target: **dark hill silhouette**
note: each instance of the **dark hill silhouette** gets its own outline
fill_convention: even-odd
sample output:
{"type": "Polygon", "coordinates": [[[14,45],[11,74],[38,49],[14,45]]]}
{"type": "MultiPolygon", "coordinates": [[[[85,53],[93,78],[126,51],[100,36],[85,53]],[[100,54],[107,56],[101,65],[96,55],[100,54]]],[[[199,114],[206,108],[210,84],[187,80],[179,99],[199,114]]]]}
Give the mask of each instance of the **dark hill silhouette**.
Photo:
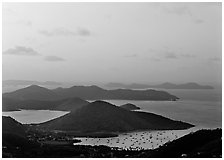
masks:
{"type": "Polygon", "coordinates": [[[108,100],[112,99],[129,100],[171,100],[178,99],[178,97],[171,95],[168,93],[163,91],[149,90],[135,90],[123,89],[109,90],[105,90],[99,87],[95,86],[73,86],[75,87],[60,89],[55,89],[54,91],[61,97],[73,97],[71,96],[78,97],[83,99],[94,100],[108,100]]]}
{"type": "Polygon", "coordinates": [[[19,110],[18,104],[19,100],[8,98],[2,97],[2,111],[15,111],[19,110]]]}
{"type": "Polygon", "coordinates": [[[73,111],[79,109],[81,107],[89,104],[89,102],[79,98],[74,97],[76,98],[69,98],[61,101],[59,101],[63,103],[61,103],[54,108],[55,110],[66,111],[73,111]]]}
{"type": "MultiPolygon", "coordinates": [[[[20,155],[21,153],[30,151],[30,149],[35,149],[33,148],[39,147],[39,144],[35,142],[31,141],[28,140],[26,131],[27,129],[25,126],[13,119],[14,118],[2,116],[2,143],[3,153],[3,157],[10,157],[12,156],[17,157],[16,154],[20,155]],[[14,155],[10,154],[12,153],[17,153],[14,155]],[[5,149],[7,150],[5,153],[5,149]],[[22,151],[23,150],[25,151],[22,151]]],[[[24,153],[23,157],[25,155],[24,153]]]]}
{"type": "Polygon", "coordinates": [[[6,134],[11,133],[16,134],[21,136],[25,136],[25,132],[26,128],[20,123],[13,119],[13,118],[5,116],[2,116],[2,132],[4,133],[8,133],[6,134]]]}
{"type": "Polygon", "coordinates": [[[78,97],[82,99],[89,100],[109,100],[113,99],[122,100],[167,100],[167,101],[179,99],[175,96],[163,91],[158,91],[150,89],[151,90],[132,90],[126,89],[106,90],[96,86],[74,86],[70,88],[61,88],[50,90],[39,86],[33,85],[26,88],[20,89],[16,91],[8,93],[3,93],[3,97],[22,100],[40,100],[45,101],[66,99],[67,98],[78,97]]]}
{"type": "Polygon", "coordinates": [[[81,107],[82,106],[89,104],[90,103],[86,101],[79,98],[69,98],[61,100],[53,101],[49,101],[31,100],[19,100],[8,98],[3,97],[2,100],[2,110],[5,111],[13,111],[21,109],[25,109],[42,110],[54,110],[69,111],[74,110],[81,107]]]}
{"type": "Polygon", "coordinates": [[[136,105],[129,103],[125,104],[120,106],[119,107],[129,110],[137,110],[141,108],[136,106],[136,105]]]}
{"type": "Polygon", "coordinates": [[[8,93],[4,93],[3,96],[6,97],[21,100],[44,100],[50,101],[48,100],[55,100],[59,98],[58,95],[51,90],[43,87],[41,87],[37,85],[31,85],[31,86],[17,90],[13,92],[8,93]]]}
{"type": "Polygon", "coordinates": [[[75,86],[68,88],[64,88],[54,89],[53,91],[59,95],[61,97],[65,98],[74,97],[78,97],[82,99],[89,99],[93,100],[102,99],[99,97],[105,98],[103,97],[107,97],[107,91],[99,87],[95,86],[75,86]]]}
{"type": "Polygon", "coordinates": [[[40,126],[46,129],[55,130],[69,131],[85,133],[102,132],[122,132],[138,130],[169,129],[184,129],[192,127],[193,125],[187,123],[176,121],[154,114],[150,113],[136,112],[127,110],[103,101],[96,101],[89,104],[75,111],[73,111],[66,115],[56,119],[40,124],[40,126]]]}
{"type": "Polygon", "coordinates": [[[196,83],[192,82],[183,84],[175,84],[167,82],[165,83],[164,83],[157,85],[138,84],[136,83],[130,84],[114,83],[109,83],[105,85],[108,87],[113,88],[117,88],[134,89],[139,89],[154,88],[171,89],[213,89],[213,87],[208,85],[200,85],[196,83]]]}
{"type": "Polygon", "coordinates": [[[145,157],[162,158],[174,158],[181,157],[190,158],[195,157],[199,158],[199,157],[203,158],[214,157],[218,158],[221,157],[222,149],[222,129],[208,130],[203,129],[189,134],[182,137],[178,139],[168,143],[154,150],[150,150],[145,152],[139,153],[141,154],[134,156],[140,158],[142,157],[147,158],[145,157]]]}

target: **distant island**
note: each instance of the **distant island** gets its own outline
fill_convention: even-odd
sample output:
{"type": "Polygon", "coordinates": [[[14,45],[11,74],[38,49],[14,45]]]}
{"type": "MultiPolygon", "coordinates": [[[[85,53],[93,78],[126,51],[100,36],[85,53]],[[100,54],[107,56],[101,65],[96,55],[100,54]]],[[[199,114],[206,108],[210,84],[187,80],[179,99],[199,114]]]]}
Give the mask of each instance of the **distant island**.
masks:
{"type": "Polygon", "coordinates": [[[24,85],[28,85],[32,84],[35,85],[33,84],[38,85],[48,85],[46,86],[55,85],[53,86],[57,85],[57,86],[62,84],[63,83],[52,81],[48,81],[42,82],[38,81],[24,80],[3,80],[2,82],[3,86],[9,85],[10,86],[15,86],[24,85]]]}
{"type": "Polygon", "coordinates": [[[170,89],[215,89],[211,86],[207,85],[200,85],[196,83],[191,82],[189,83],[180,84],[176,84],[165,82],[167,83],[164,83],[157,85],[138,84],[138,83],[129,84],[115,83],[110,83],[106,84],[106,87],[113,88],[117,88],[134,89],[142,89],[153,88],[170,89]]]}
{"type": "Polygon", "coordinates": [[[164,91],[159,91],[151,89],[143,90],[118,89],[110,90],[106,90],[101,88],[97,86],[75,86],[68,88],[63,88],[49,89],[36,85],[32,85],[25,88],[19,89],[15,91],[2,94],[4,98],[7,98],[19,100],[30,100],[51,101],[61,100],[63,99],[77,97],[86,100],[145,100],[166,101],[173,101],[179,99],[179,98],[164,91]]]}
{"type": "MultiPolygon", "coordinates": [[[[2,110],[3,112],[12,111],[27,110],[49,110],[68,111],[74,111],[80,108],[85,105],[89,104],[89,102],[85,100],[79,98],[73,97],[75,98],[69,98],[61,100],[51,101],[30,100],[22,100],[7,98],[3,97],[2,100],[2,110]]],[[[129,103],[119,106],[119,107],[128,110],[139,110],[140,108],[133,104],[129,103]]]]}
{"type": "Polygon", "coordinates": [[[119,107],[129,110],[139,110],[141,108],[136,106],[136,105],[129,103],[128,103],[120,106],[119,107]]]}

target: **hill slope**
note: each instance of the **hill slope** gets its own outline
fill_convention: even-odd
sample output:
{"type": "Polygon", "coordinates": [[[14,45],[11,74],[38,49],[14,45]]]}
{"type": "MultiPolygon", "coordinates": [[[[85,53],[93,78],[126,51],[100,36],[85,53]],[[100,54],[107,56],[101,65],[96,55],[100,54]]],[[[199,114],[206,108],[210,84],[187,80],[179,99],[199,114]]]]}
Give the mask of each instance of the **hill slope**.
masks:
{"type": "Polygon", "coordinates": [[[14,91],[15,92],[5,93],[4,92],[3,97],[15,99],[20,100],[47,100],[47,101],[51,100],[55,100],[59,98],[57,94],[53,92],[53,91],[46,88],[35,85],[31,85],[31,86],[14,91]]]}
{"type": "MultiPolygon", "coordinates": [[[[40,146],[39,145],[39,144],[35,142],[31,141],[28,140],[26,130],[27,128],[23,125],[12,118],[3,116],[2,119],[2,156],[5,157],[20,157],[22,154],[22,157],[26,157],[24,153],[30,152],[31,154],[30,150],[35,149],[40,146]]],[[[29,155],[28,153],[27,157],[29,155]]]]}
{"type": "Polygon", "coordinates": [[[2,110],[5,111],[13,111],[21,109],[25,109],[42,110],[54,110],[69,111],[77,109],[81,107],[82,106],[89,104],[90,103],[86,101],[79,98],[69,98],[61,100],[51,101],[32,100],[20,100],[9,98],[2,97],[2,110]]]}
{"type": "Polygon", "coordinates": [[[93,132],[122,132],[138,130],[169,129],[184,129],[192,127],[193,125],[187,123],[176,121],[157,115],[150,113],[136,112],[127,110],[116,106],[106,102],[100,101],[96,101],[75,111],[73,111],[66,115],[62,117],[40,124],[41,127],[52,130],[56,130],[71,131],[84,133],[93,132]]]}
{"type": "Polygon", "coordinates": [[[2,132],[4,133],[8,133],[6,134],[11,133],[16,134],[21,136],[25,136],[25,131],[26,129],[23,125],[12,118],[10,117],[2,116],[2,132]]]}
{"type": "Polygon", "coordinates": [[[157,149],[145,152],[142,153],[134,157],[142,157],[147,158],[145,157],[162,158],[172,158],[183,157],[188,158],[197,157],[206,158],[210,157],[217,158],[222,156],[222,130],[220,129],[217,129],[213,130],[200,130],[194,133],[191,133],[185,136],[173,141],[162,146],[157,149]]]}
{"type": "Polygon", "coordinates": [[[109,99],[128,100],[175,100],[179,98],[175,96],[163,91],[149,90],[134,90],[124,89],[110,90],[106,90],[96,86],[76,86],[69,88],[59,88],[51,90],[41,87],[33,85],[26,88],[20,89],[13,92],[3,94],[3,97],[21,100],[33,100],[50,101],[59,100],[69,98],[78,97],[82,99],[89,100],[105,100],[109,99]]]}
{"type": "Polygon", "coordinates": [[[83,106],[88,105],[89,103],[89,102],[79,98],[74,97],[76,98],[70,98],[60,101],[61,103],[58,104],[54,109],[54,110],[67,111],[74,111],[82,107],[83,106]]]}

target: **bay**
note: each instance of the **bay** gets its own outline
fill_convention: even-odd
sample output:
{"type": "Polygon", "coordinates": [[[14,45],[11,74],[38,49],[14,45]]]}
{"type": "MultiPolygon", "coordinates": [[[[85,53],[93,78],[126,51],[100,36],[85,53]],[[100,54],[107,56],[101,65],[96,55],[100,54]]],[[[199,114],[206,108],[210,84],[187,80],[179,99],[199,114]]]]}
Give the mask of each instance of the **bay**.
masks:
{"type": "MultiPolygon", "coordinates": [[[[117,136],[119,137],[105,138],[77,138],[83,141],[80,143],[76,143],[73,145],[106,145],[112,147],[119,147],[125,149],[151,149],[156,148],[165,143],[176,139],[190,133],[204,128],[208,129],[213,128],[222,128],[222,94],[221,89],[207,90],[172,90],[170,89],[166,91],[180,98],[178,101],[138,101],[116,100],[105,100],[108,102],[117,105],[122,105],[126,103],[131,103],[141,108],[139,111],[149,112],[161,115],[175,120],[179,120],[190,123],[195,125],[195,127],[185,130],[152,131],[131,132],[127,133],[122,133],[117,136]]],[[[7,112],[3,112],[3,116],[10,116],[23,124],[40,123],[62,116],[70,112],[59,111],[41,110],[20,110],[22,111],[7,112]]]]}

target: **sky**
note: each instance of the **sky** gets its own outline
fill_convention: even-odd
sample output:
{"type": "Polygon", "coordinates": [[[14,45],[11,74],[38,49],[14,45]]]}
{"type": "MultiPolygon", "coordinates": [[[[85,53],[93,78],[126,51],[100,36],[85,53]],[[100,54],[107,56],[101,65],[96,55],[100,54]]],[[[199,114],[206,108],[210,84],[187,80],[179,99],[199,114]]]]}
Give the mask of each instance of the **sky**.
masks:
{"type": "Polygon", "coordinates": [[[49,81],[69,82],[98,83],[118,82],[125,83],[135,83],[170,82],[177,83],[194,82],[206,84],[215,83],[221,83],[222,41],[222,7],[221,3],[205,3],[201,2],[197,3],[154,3],[150,2],[138,3],[62,3],[26,3],[3,3],[2,10],[2,79],[7,80],[11,79],[22,80],[49,81]]]}

